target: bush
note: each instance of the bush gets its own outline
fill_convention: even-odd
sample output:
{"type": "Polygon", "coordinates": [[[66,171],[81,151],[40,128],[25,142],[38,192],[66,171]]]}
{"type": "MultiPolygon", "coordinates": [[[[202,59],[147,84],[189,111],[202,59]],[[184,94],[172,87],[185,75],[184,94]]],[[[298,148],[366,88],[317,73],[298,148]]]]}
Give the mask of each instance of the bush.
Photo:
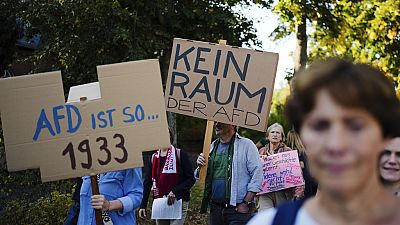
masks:
{"type": "Polygon", "coordinates": [[[57,191],[51,193],[50,197],[43,197],[39,198],[36,202],[31,203],[25,200],[14,200],[10,201],[7,205],[0,221],[0,224],[9,225],[25,225],[29,224],[42,225],[52,225],[63,224],[65,218],[69,208],[73,202],[71,198],[71,194],[62,194],[57,191]]]}
{"type": "Polygon", "coordinates": [[[33,170],[27,170],[15,172],[9,172],[5,170],[0,170],[0,225],[20,225],[32,224],[34,225],[49,224],[53,225],[62,224],[68,211],[68,209],[72,203],[71,194],[74,190],[75,182],[72,180],[63,180],[59,181],[42,183],[40,179],[40,173],[38,169],[33,170]]]}

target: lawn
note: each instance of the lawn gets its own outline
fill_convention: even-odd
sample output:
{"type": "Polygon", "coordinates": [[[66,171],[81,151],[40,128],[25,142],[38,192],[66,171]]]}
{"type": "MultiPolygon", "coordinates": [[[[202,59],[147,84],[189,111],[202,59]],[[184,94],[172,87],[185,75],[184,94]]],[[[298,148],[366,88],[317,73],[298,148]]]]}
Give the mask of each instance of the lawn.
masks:
{"type": "MultiPolygon", "coordinates": [[[[201,214],[199,213],[203,194],[203,187],[205,186],[198,184],[200,183],[196,183],[191,190],[191,199],[189,205],[188,213],[184,224],[187,225],[207,225],[208,223],[208,213],[206,214],[201,214]]],[[[156,225],[155,221],[148,219],[142,220],[144,219],[139,219],[138,221],[138,225],[156,225]]],[[[148,218],[150,218],[150,212],[151,207],[152,199],[149,199],[148,209],[147,210],[148,214],[148,218]]]]}

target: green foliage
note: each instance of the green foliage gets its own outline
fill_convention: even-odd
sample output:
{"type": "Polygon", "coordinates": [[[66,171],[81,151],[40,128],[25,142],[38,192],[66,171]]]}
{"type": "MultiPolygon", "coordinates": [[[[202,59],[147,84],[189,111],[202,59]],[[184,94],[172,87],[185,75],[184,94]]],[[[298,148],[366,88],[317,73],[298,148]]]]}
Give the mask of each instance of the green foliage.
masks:
{"type": "Polygon", "coordinates": [[[400,72],[400,2],[396,0],[381,1],[375,0],[371,0],[351,2],[343,1],[335,1],[335,6],[332,10],[332,14],[341,19],[335,25],[341,32],[333,33],[329,33],[325,32],[323,27],[315,26],[315,31],[312,36],[312,43],[309,55],[312,60],[322,57],[338,56],[339,57],[352,59],[357,62],[367,63],[377,67],[383,71],[396,82],[399,88],[400,80],[399,76],[400,72]]]}
{"type": "Polygon", "coordinates": [[[38,225],[59,224],[63,224],[65,216],[66,216],[68,209],[72,204],[72,202],[70,194],[62,194],[54,190],[49,197],[41,197],[36,201],[32,203],[26,200],[14,200],[9,202],[4,212],[0,221],[0,224],[9,224],[20,225],[33,224],[38,225]]]}
{"type": "Polygon", "coordinates": [[[69,206],[72,200],[70,199],[71,194],[74,190],[75,183],[68,180],[64,180],[55,182],[43,183],[40,180],[40,174],[39,170],[29,170],[14,172],[8,172],[3,168],[0,172],[0,224],[61,224],[54,221],[63,221],[67,212],[69,206]]]}
{"type": "Polygon", "coordinates": [[[381,1],[377,0],[354,1],[346,0],[294,0],[280,0],[274,8],[274,12],[280,16],[281,23],[272,34],[275,39],[279,39],[295,32],[296,25],[302,23],[301,16],[306,16],[309,31],[310,45],[311,47],[308,52],[308,57],[311,62],[319,58],[332,57],[337,57],[351,59],[357,62],[366,63],[379,68],[383,71],[396,82],[398,94],[400,96],[400,29],[400,1],[396,0],[381,1]]]}
{"type": "Polygon", "coordinates": [[[35,63],[35,72],[54,70],[62,70],[65,90],[74,85],[95,81],[97,76],[94,68],[98,65],[148,58],[161,58],[161,71],[165,80],[169,57],[174,37],[216,42],[220,39],[225,39],[229,44],[239,46],[245,43],[261,44],[256,37],[252,22],[239,13],[234,12],[234,7],[240,4],[249,4],[253,2],[268,7],[271,1],[251,0],[208,1],[204,0],[194,1],[186,1],[178,0],[174,1],[160,0],[156,1],[126,0],[118,0],[108,1],[102,0],[82,1],[68,0],[50,1],[44,0],[20,0],[21,5],[17,11],[17,16],[26,22],[28,35],[42,34],[43,47],[35,53],[33,59],[35,63]]]}
{"type": "MultiPolygon", "coordinates": [[[[13,56],[16,48],[15,44],[18,36],[18,31],[16,25],[16,20],[15,11],[19,3],[12,0],[5,0],[0,2],[0,77],[3,76],[3,71],[9,68],[13,59],[13,56]]],[[[0,142],[1,144],[1,139],[0,142]]]]}
{"type": "Polygon", "coordinates": [[[286,100],[286,99],[289,95],[290,91],[289,86],[285,87],[274,91],[274,94],[272,98],[271,110],[269,120],[269,125],[270,125],[277,122],[281,124],[286,132],[288,132],[291,128],[291,126],[286,118],[284,114],[284,107],[286,100]]]}
{"type": "Polygon", "coordinates": [[[303,22],[301,18],[305,16],[308,21],[313,23],[320,27],[324,28],[326,33],[332,33],[336,34],[338,31],[337,27],[332,25],[338,22],[339,18],[334,14],[330,13],[334,6],[333,3],[337,1],[335,0],[279,0],[273,9],[273,12],[279,15],[280,20],[280,24],[274,31],[271,35],[273,36],[275,40],[285,37],[290,34],[295,32],[296,25],[302,24],[303,22]]]}

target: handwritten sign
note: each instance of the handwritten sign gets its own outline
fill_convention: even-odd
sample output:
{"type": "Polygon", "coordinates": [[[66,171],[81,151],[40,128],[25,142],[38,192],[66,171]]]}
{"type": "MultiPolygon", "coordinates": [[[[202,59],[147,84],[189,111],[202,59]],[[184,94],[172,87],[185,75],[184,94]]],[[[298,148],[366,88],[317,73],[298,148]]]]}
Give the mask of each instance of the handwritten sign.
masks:
{"type": "Polygon", "coordinates": [[[141,152],[169,146],[169,136],[165,111],[159,65],[157,60],[145,60],[140,61],[98,66],[98,86],[101,94],[92,100],[65,103],[60,71],[4,79],[0,79],[0,110],[6,150],[7,167],[9,171],[15,171],[40,167],[42,181],[49,181],[118,170],[143,166],[141,152]],[[149,142],[149,137],[158,137],[152,138],[149,142]]]}
{"type": "Polygon", "coordinates": [[[297,151],[289,151],[281,153],[275,154],[261,159],[263,167],[263,172],[262,191],[257,194],[262,194],[276,191],[293,187],[303,185],[304,181],[300,165],[297,151]]]}
{"type": "Polygon", "coordinates": [[[278,60],[278,54],[235,47],[181,39],[174,39],[165,95],[166,106],[168,111],[200,118],[232,124],[260,131],[265,131],[267,123],[278,60]]]}

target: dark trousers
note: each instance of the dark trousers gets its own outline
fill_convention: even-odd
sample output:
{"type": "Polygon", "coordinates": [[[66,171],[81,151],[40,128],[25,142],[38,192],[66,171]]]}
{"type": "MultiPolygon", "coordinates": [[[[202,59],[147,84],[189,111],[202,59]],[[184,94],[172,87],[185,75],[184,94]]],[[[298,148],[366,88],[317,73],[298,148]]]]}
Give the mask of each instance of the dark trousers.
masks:
{"type": "Polygon", "coordinates": [[[77,224],[79,215],[80,207],[79,202],[77,205],[76,203],[70,207],[66,218],[64,222],[64,225],[75,225],[77,224]]]}
{"type": "Polygon", "coordinates": [[[237,212],[235,208],[233,207],[226,208],[216,204],[210,203],[210,225],[245,225],[251,219],[252,215],[253,214],[249,212],[247,213],[241,213],[237,212]]]}

